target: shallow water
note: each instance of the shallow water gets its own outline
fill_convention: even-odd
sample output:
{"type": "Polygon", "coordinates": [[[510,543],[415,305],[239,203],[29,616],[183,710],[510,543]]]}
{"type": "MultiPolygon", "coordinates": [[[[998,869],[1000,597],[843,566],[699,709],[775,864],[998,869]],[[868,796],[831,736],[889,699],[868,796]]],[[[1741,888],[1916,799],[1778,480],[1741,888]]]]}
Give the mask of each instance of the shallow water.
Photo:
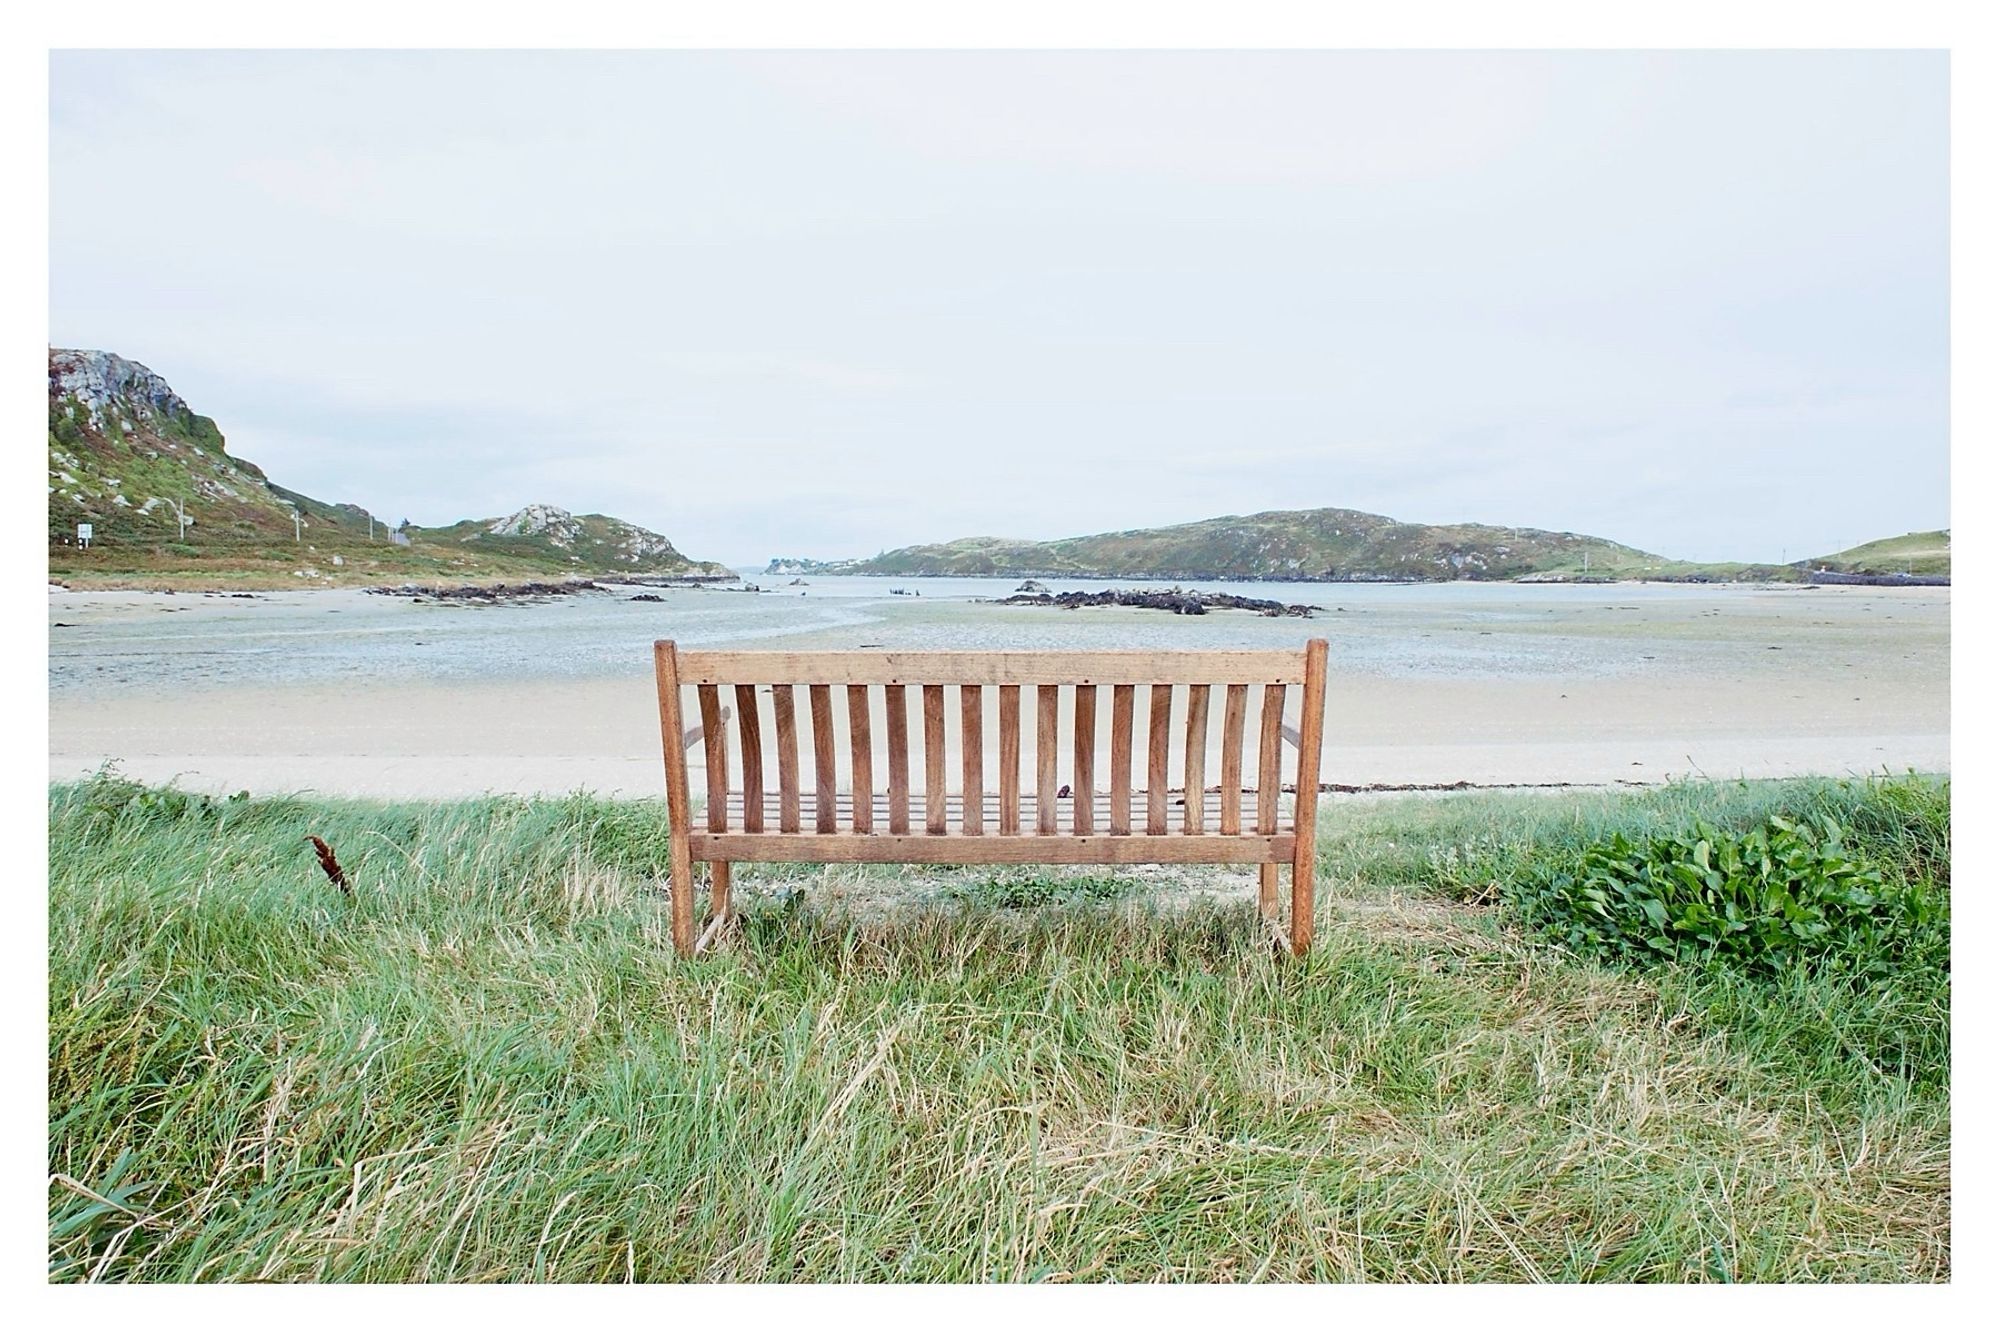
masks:
{"type": "MultiPolygon", "coordinates": [[[[635,589],[613,589],[531,603],[479,606],[336,591],[269,593],[247,599],[195,594],[52,592],[49,679],[51,694],[301,683],[561,679],[630,676],[648,673],[652,640],[670,637],[685,645],[911,649],[1278,648],[1326,636],[1335,672],[1398,678],[1583,680],[1622,677],[1780,676],[1785,673],[1896,670],[1913,687],[1942,684],[1948,666],[1949,592],[1943,589],[1771,588],[1686,585],[1499,585],[1203,584],[1201,588],[1321,607],[1310,620],[1218,611],[1196,618],[1128,608],[1063,609],[993,605],[1016,590],[1019,580],[845,578],[807,578],[803,587],[765,578],[760,594],[722,589],[657,589],[660,602],[634,602],[635,589]]],[[[1172,586],[1164,583],[1048,580],[1051,591],[1172,586]]]]}

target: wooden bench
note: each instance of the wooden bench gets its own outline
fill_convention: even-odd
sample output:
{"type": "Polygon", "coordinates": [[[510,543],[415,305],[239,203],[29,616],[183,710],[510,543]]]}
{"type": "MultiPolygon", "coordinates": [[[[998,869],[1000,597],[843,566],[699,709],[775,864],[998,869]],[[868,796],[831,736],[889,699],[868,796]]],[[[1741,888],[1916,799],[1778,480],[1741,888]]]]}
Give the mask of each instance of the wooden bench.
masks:
{"type": "Polygon", "coordinates": [[[680,651],[671,639],[655,643],[655,657],[671,839],[672,930],[681,954],[696,952],[694,863],[711,867],[710,916],[704,940],[728,919],[733,862],[995,864],[1253,864],[1259,867],[1259,910],[1276,926],[1279,865],[1291,865],[1289,948],[1304,955],[1313,932],[1314,842],[1328,642],[1314,638],[1299,651],[1077,652],[832,652],[680,651]],[[705,818],[698,828],[687,753],[699,743],[704,758],[705,818]],[[799,692],[807,697],[811,778],[802,782],[799,692]],[[1031,786],[1022,785],[1024,705],[1032,710],[1031,786]],[[1135,775],[1135,710],[1145,700],[1144,771],[1135,775]],[[921,750],[911,744],[911,696],[920,702],[921,750]],[[685,727],[684,691],[691,691],[700,724],[685,727]],[[947,690],[956,695],[956,746],[947,725],[947,690]],[[1246,767],[1246,734],[1254,705],[1257,744],[1246,767]],[[1284,782],[1284,747],[1295,750],[1292,782],[1284,782]],[[1108,730],[1108,764],[1099,772],[1100,741],[1108,730]],[[1169,759],[1180,750],[1177,792],[1169,759]],[[1284,721],[1288,698],[1298,723],[1284,721]],[[738,744],[731,746],[731,700],[738,744]]]}

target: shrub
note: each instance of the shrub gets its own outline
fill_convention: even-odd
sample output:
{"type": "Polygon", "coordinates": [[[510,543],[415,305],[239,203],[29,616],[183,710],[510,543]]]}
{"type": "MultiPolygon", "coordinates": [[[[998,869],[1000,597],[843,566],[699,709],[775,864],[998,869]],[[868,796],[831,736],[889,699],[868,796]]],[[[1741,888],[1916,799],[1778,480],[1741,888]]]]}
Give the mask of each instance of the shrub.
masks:
{"type": "Polygon", "coordinates": [[[1635,963],[1665,959],[1736,964],[1757,972],[1777,972],[1810,960],[1830,960],[1878,977],[1911,965],[1945,967],[1948,933],[1946,902],[1929,881],[1892,878],[1850,850],[1843,826],[1826,814],[1795,820],[1772,814],[1764,823],[1740,834],[1724,833],[1699,820],[1690,832],[1661,834],[1636,842],[1617,832],[1569,857],[1535,862],[1508,886],[1508,898],[1529,926],[1581,953],[1635,963]]]}

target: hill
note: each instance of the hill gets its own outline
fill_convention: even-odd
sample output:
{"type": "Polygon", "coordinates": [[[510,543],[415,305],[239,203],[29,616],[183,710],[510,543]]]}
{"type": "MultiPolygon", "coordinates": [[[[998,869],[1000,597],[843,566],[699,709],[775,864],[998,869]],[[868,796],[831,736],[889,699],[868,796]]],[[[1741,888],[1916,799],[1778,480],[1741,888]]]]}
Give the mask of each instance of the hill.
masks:
{"type": "Polygon", "coordinates": [[[1916,575],[1951,575],[1950,531],[1946,529],[1911,533],[1869,542],[1829,555],[1818,557],[1803,563],[1810,570],[1824,569],[1844,573],[1891,575],[1906,573],[1916,575]]]}
{"type": "Polygon", "coordinates": [[[1686,571],[1688,566],[1598,537],[1572,533],[1471,524],[1422,525],[1348,509],[1329,508],[1222,517],[1162,528],[1141,529],[1041,542],[984,537],[908,547],[853,561],[774,560],[767,573],[835,573],[950,576],[1217,579],[1267,579],[1293,581],[1434,581],[1584,576],[1629,577],[1686,571]]]}
{"type": "Polygon", "coordinates": [[[511,516],[431,529],[392,526],[359,506],[321,500],[273,483],[255,463],[230,455],[216,421],[197,413],[159,376],[145,366],[104,350],[49,349],[49,577],[81,585],[277,586],[447,579],[458,582],[571,574],[727,575],[721,565],[688,560],[662,535],[600,514],[575,517],[551,505],[532,505],[511,516]],[[79,522],[94,530],[87,550],[76,541],[79,522]]]}

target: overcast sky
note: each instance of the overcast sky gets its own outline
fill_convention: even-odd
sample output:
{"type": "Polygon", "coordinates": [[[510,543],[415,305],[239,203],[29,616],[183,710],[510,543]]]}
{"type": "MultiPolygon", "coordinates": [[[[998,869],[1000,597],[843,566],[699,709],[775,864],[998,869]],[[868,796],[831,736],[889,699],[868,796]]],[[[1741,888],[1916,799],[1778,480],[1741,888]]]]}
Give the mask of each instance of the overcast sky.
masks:
{"type": "Polygon", "coordinates": [[[505,513],[533,500],[633,519],[704,558],[833,557],[973,534],[1044,538],[1273,509],[1344,505],[1421,522],[1478,521],[1588,532],[1682,558],[1792,559],[1947,521],[1947,60],[1924,53],[1524,54],[681,54],[57,54],[52,63],[51,342],[116,351],[155,368],[279,484],[427,525],[505,513]]]}

